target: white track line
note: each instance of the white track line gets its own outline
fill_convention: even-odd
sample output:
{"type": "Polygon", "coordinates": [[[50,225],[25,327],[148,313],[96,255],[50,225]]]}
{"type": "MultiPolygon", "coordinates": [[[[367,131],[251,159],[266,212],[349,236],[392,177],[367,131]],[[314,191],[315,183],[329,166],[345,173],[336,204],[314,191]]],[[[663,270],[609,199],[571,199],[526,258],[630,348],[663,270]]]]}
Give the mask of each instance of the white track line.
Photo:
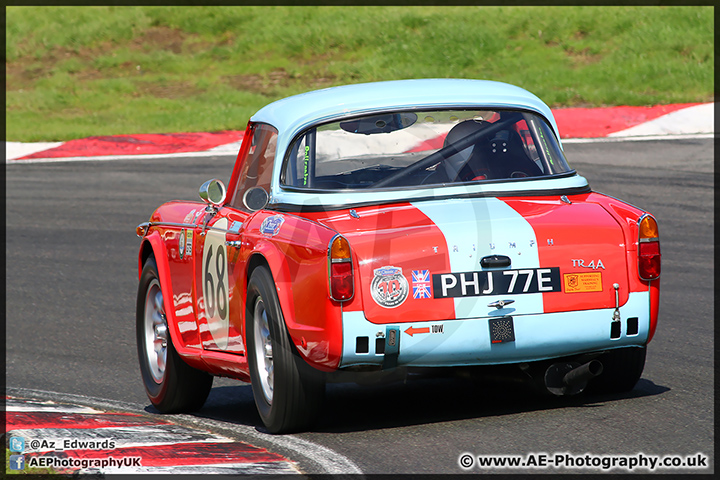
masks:
{"type": "Polygon", "coordinates": [[[223,422],[211,419],[201,418],[188,415],[177,415],[175,416],[195,425],[207,428],[225,429],[235,432],[241,432],[243,436],[265,441],[269,441],[278,446],[298,453],[317,464],[322,465],[326,473],[335,475],[340,474],[362,474],[361,469],[349,459],[326,447],[291,435],[275,436],[259,432],[253,428],[241,425],[229,425],[223,422]]]}
{"type": "Polygon", "coordinates": [[[4,407],[4,411],[9,412],[47,412],[62,413],[85,414],[99,414],[104,412],[89,407],[85,407],[70,405],[58,405],[53,403],[27,402],[18,402],[13,399],[7,399],[4,407]]]}
{"type": "Polygon", "coordinates": [[[672,134],[689,134],[708,133],[712,134],[714,131],[714,111],[715,107],[714,103],[707,103],[678,110],[629,128],[608,134],[609,137],[621,137],[672,134]]]}
{"type": "Polygon", "coordinates": [[[66,142],[34,142],[30,143],[18,142],[6,142],[6,158],[17,158],[28,155],[58,147],[64,144],[66,142]]]}
{"type": "Polygon", "coordinates": [[[113,155],[89,157],[70,157],[48,158],[19,159],[15,160],[11,159],[6,159],[6,164],[12,165],[19,164],[51,163],[62,162],[104,161],[127,160],[145,160],[205,157],[227,156],[236,157],[238,152],[208,151],[200,152],[186,152],[163,154],[133,155],[113,155]]]}
{"type": "MultiPolygon", "coordinates": [[[[258,431],[253,427],[197,417],[190,415],[168,415],[167,420],[180,420],[190,424],[209,429],[218,429],[233,433],[238,437],[246,439],[255,439],[294,452],[316,466],[320,473],[333,475],[344,474],[362,474],[361,470],[356,464],[346,457],[324,446],[290,435],[283,436],[266,434],[258,431]]],[[[12,396],[22,396],[47,399],[60,403],[65,402],[85,404],[97,408],[127,411],[137,413],[144,413],[145,405],[115,401],[93,397],[23,388],[7,387],[6,394],[12,396]]]]}
{"type": "Polygon", "coordinates": [[[715,134],[713,133],[703,133],[699,134],[650,135],[640,136],[612,137],[590,138],[580,138],[562,139],[562,144],[583,143],[602,143],[615,142],[638,141],[649,141],[672,140],[701,139],[709,139],[714,138],[715,134]]]}

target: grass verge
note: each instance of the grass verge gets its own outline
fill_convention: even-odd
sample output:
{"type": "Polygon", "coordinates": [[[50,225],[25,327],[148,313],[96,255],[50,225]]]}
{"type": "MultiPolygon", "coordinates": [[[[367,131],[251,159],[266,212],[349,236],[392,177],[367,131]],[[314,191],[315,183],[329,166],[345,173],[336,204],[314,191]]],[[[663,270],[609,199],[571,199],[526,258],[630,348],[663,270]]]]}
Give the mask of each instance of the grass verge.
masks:
{"type": "Polygon", "coordinates": [[[574,106],[641,105],[712,101],[714,85],[713,7],[220,7],[119,7],[13,7],[6,7],[6,136],[9,141],[62,141],[96,135],[232,130],[242,130],[249,116],[264,105],[281,97],[334,85],[406,78],[450,77],[488,79],[512,83],[532,91],[552,107],[574,106]]]}

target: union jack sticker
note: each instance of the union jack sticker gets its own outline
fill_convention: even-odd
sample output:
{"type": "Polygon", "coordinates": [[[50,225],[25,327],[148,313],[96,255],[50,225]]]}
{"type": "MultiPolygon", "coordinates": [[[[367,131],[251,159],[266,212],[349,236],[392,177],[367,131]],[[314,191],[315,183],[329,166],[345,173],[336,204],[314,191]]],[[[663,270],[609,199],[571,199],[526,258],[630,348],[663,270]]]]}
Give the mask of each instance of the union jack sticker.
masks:
{"type": "Polygon", "coordinates": [[[429,270],[413,270],[412,275],[413,299],[431,298],[432,294],[432,284],[430,278],[429,270]]]}

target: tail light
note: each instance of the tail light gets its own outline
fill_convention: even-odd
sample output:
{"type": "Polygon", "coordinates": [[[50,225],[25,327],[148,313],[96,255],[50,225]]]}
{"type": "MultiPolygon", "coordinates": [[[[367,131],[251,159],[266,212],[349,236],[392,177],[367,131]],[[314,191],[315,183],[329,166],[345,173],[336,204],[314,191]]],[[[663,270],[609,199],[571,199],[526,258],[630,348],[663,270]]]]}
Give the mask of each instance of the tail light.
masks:
{"type": "Polygon", "coordinates": [[[638,221],[639,234],[638,249],[638,267],[639,277],[643,280],[648,281],[658,279],[661,272],[661,258],[658,228],[656,220],[650,214],[645,214],[638,221]]]}
{"type": "Polygon", "coordinates": [[[340,235],[336,235],[329,244],[328,252],[329,296],[336,301],[346,301],[351,299],[354,294],[354,286],[352,262],[351,251],[347,239],[340,235]]]}

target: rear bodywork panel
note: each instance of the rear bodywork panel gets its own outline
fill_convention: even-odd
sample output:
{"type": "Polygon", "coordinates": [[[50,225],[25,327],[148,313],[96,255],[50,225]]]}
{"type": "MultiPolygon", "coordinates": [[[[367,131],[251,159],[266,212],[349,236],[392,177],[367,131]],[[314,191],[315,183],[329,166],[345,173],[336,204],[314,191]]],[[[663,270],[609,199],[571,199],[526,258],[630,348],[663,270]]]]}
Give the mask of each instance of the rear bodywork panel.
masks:
{"type": "MultiPolygon", "coordinates": [[[[647,283],[639,281],[631,259],[636,258],[637,239],[628,222],[606,209],[612,199],[596,194],[570,196],[565,202],[558,197],[486,198],[416,202],[355,209],[358,219],[344,211],[312,217],[347,236],[356,258],[356,297],[343,307],[343,346],[341,366],[384,363],[389,328],[397,330],[398,365],[424,366],[488,364],[531,361],[604,349],[645,345],[651,333],[650,292],[647,283]],[[484,257],[507,258],[511,263],[501,268],[480,266],[484,257]],[[610,325],[617,305],[622,323],[619,336],[613,336],[610,325]],[[512,339],[491,338],[492,329],[505,329],[512,339]],[[509,304],[499,307],[488,304],[502,300],[509,304]]],[[[642,212],[626,205],[626,213],[639,217],[642,212]]]]}
{"type": "MultiPolygon", "coordinates": [[[[288,330],[299,353],[313,366],[327,371],[358,365],[383,365],[386,352],[397,350],[397,365],[428,366],[476,365],[531,361],[621,347],[646,345],[654,331],[656,318],[651,315],[651,292],[658,293],[637,276],[637,220],[643,212],[607,196],[594,193],[565,197],[487,197],[434,200],[378,205],[326,212],[298,213],[257,212],[245,221],[242,248],[228,248],[228,269],[233,279],[229,297],[228,340],[218,346],[207,323],[206,303],[193,258],[203,258],[203,246],[198,244],[204,215],[200,204],[171,203],[159,208],[150,220],[159,224],[145,239],[153,244],[165,285],[172,293],[166,296],[172,335],[180,353],[215,373],[244,378],[244,296],[253,256],[271,267],[288,330]],[[337,232],[348,238],[353,254],[355,296],[343,304],[328,299],[327,245],[337,232]],[[284,218],[275,236],[261,233],[262,221],[270,217],[284,218]],[[619,337],[611,337],[611,321],[618,305],[622,324],[619,337]],[[482,267],[482,258],[509,258],[510,265],[482,267]],[[512,339],[491,339],[492,329],[505,329],[512,339]],[[181,222],[192,216],[193,228],[167,225],[181,222]],[[396,345],[387,345],[389,331],[396,330],[396,345]],[[508,303],[500,308],[488,305],[501,300],[508,303]],[[181,238],[186,252],[180,256],[181,238]]],[[[220,232],[223,239],[233,237],[230,233],[220,232]]]]}

